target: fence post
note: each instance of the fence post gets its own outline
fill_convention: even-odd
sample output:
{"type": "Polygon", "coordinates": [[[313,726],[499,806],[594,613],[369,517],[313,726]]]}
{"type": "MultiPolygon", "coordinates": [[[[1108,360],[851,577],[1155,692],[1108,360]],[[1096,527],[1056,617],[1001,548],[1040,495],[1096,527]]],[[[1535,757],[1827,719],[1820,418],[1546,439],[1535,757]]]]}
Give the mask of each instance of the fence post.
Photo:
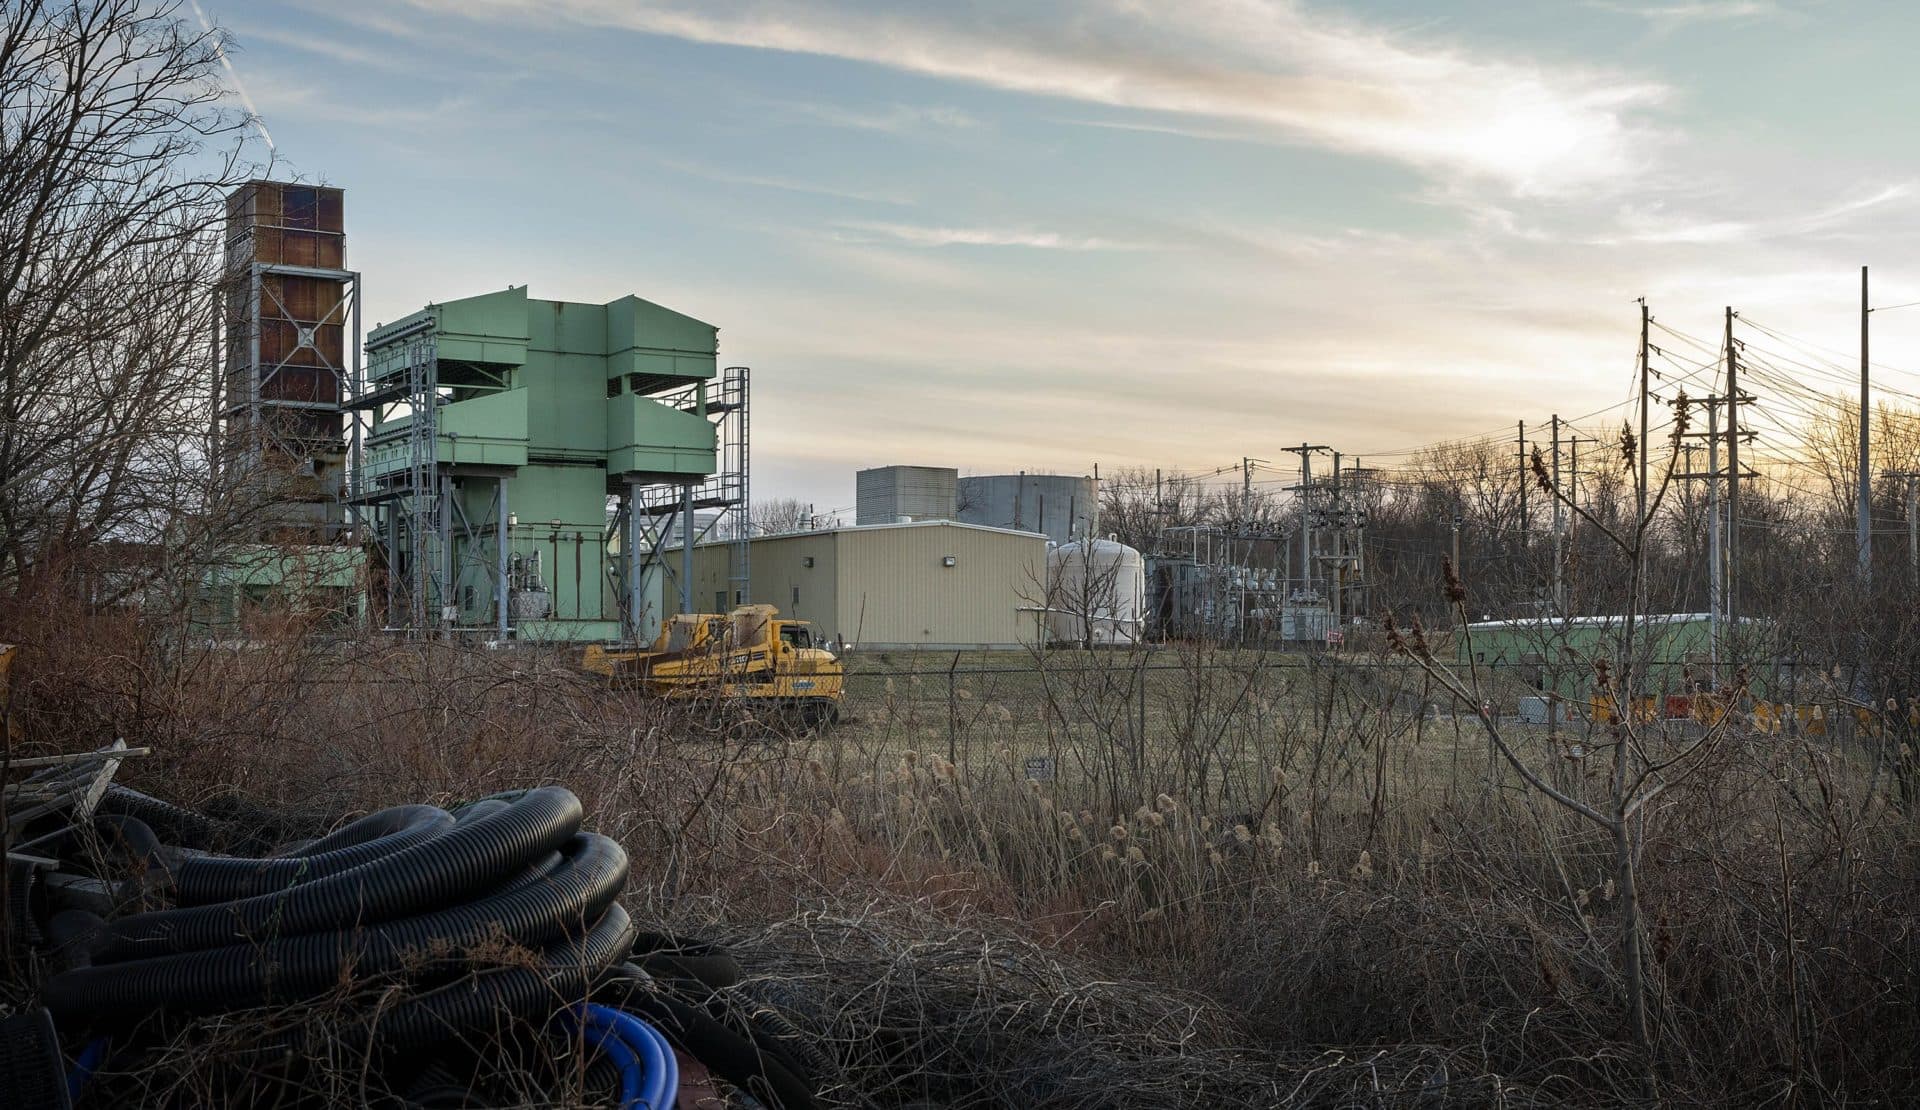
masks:
{"type": "Polygon", "coordinates": [[[957,650],[949,667],[948,678],[948,706],[949,710],[948,731],[948,760],[957,766],[957,699],[955,681],[955,674],[962,654],[957,650]]]}

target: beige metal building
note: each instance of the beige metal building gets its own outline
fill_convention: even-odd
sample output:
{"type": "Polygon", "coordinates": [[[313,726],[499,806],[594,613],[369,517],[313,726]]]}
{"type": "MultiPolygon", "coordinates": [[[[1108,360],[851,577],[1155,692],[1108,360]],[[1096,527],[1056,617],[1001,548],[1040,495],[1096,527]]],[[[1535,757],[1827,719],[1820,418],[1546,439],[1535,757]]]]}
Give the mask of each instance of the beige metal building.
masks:
{"type": "MultiPolygon", "coordinates": [[[[1012,649],[1034,642],[1046,568],[1046,537],[1041,534],[944,521],[927,521],[825,530],[763,537],[751,540],[750,570],[751,594],[745,601],[773,604],[784,614],[807,620],[833,642],[870,650],[1012,649]]],[[[710,543],[696,548],[692,592],[696,605],[722,611],[731,607],[728,595],[728,543],[710,543]]]]}

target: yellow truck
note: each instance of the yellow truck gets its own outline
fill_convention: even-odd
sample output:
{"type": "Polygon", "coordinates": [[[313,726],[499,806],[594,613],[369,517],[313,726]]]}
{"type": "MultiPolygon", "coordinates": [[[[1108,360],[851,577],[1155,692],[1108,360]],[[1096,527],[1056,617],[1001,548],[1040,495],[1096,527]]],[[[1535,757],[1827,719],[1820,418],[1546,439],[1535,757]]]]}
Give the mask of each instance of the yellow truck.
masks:
{"type": "Polygon", "coordinates": [[[670,618],[649,648],[591,645],[585,649],[581,665],[619,686],[662,698],[708,698],[733,704],[758,717],[769,714],[813,728],[838,720],[845,670],[832,652],[817,644],[809,622],[779,618],[773,605],[746,605],[725,614],[679,614],[670,618]]]}

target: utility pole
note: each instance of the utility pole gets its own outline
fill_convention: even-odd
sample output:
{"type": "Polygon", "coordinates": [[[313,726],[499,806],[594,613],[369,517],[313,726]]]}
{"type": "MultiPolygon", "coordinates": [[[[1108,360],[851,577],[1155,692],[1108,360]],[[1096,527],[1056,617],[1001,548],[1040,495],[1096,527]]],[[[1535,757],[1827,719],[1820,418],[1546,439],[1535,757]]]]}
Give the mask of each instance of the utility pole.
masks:
{"type": "Polygon", "coordinates": [[[1709,659],[1717,684],[1720,635],[1720,616],[1723,606],[1723,570],[1721,550],[1721,527],[1719,494],[1718,407],[1713,398],[1708,398],[1708,498],[1709,532],[1709,659]]]}
{"type": "Polygon", "coordinates": [[[1639,300],[1641,321],[1639,349],[1639,414],[1638,459],[1639,477],[1636,495],[1636,528],[1644,528],[1647,507],[1649,480],[1649,451],[1647,442],[1649,426],[1649,309],[1643,296],[1639,300]]]}
{"type": "Polygon", "coordinates": [[[1563,492],[1561,485],[1559,419],[1556,412],[1551,418],[1553,507],[1552,544],[1552,595],[1555,614],[1564,615],[1565,607],[1562,570],[1564,521],[1562,500],[1563,492]]]}
{"type": "Polygon", "coordinates": [[[1310,461],[1312,453],[1328,451],[1326,445],[1313,445],[1303,442],[1298,448],[1285,448],[1287,452],[1299,454],[1301,461],[1301,472],[1300,485],[1295,487],[1301,520],[1301,543],[1300,548],[1303,592],[1311,592],[1313,584],[1313,532],[1310,500],[1312,483],[1310,461]]]}
{"type": "Polygon", "coordinates": [[[1525,435],[1525,423],[1523,419],[1517,423],[1517,446],[1519,490],[1519,514],[1521,551],[1523,556],[1527,553],[1529,547],[1528,486],[1528,472],[1525,435]]]}
{"type": "Polygon", "coordinates": [[[1872,572],[1871,549],[1871,477],[1870,454],[1869,359],[1869,338],[1868,269],[1864,264],[1861,268],[1859,458],[1858,467],[1857,528],[1858,577],[1863,585],[1871,582],[1872,572]]]}
{"type": "Polygon", "coordinates": [[[1330,569],[1329,581],[1332,604],[1332,627],[1340,629],[1343,603],[1344,578],[1345,532],[1340,528],[1342,514],[1340,491],[1341,453],[1336,451],[1332,453],[1332,481],[1329,505],[1330,526],[1334,532],[1334,559],[1330,569]]]}
{"type": "Polygon", "coordinates": [[[1243,456],[1242,463],[1242,472],[1243,482],[1240,518],[1243,528],[1250,519],[1251,479],[1251,459],[1243,456]]]}
{"type": "Polygon", "coordinates": [[[1737,629],[1740,537],[1740,501],[1739,494],[1741,471],[1739,452],[1740,433],[1738,415],[1741,396],[1738,385],[1738,363],[1732,329],[1735,311],[1728,305],[1725,309],[1725,330],[1726,386],[1724,396],[1727,414],[1726,433],[1728,448],[1727,516],[1724,611],[1728,624],[1737,629]]]}

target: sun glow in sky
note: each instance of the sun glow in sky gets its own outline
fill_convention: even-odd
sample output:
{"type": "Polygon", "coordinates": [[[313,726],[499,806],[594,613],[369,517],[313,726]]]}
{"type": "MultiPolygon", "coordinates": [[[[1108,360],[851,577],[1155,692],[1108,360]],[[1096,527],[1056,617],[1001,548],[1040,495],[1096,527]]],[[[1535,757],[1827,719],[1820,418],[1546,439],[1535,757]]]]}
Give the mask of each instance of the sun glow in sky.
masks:
{"type": "MultiPolygon", "coordinates": [[[[1920,11],[1905,3],[1780,0],[1297,3],[1290,0],[877,2],[830,0],[201,0],[237,40],[231,59],[290,173],[347,188],[350,263],[365,272],[370,325],[435,301],[527,282],[534,297],[604,301],[632,291],[720,326],[723,361],[755,367],[755,494],[847,506],[855,468],[904,461],[983,473],[1140,465],[1207,470],[1309,439],[1361,456],[1603,409],[1624,399],[1643,294],[1664,324],[1717,337],[1723,305],[1840,351],[1857,335],[1858,265],[1873,264],[1877,302],[1920,301],[1920,156],[1910,107],[1920,100],[1920,11]]],[[[1876,358],[1920,370],[1920,309],[1876,322],[1876,358]]]]}

